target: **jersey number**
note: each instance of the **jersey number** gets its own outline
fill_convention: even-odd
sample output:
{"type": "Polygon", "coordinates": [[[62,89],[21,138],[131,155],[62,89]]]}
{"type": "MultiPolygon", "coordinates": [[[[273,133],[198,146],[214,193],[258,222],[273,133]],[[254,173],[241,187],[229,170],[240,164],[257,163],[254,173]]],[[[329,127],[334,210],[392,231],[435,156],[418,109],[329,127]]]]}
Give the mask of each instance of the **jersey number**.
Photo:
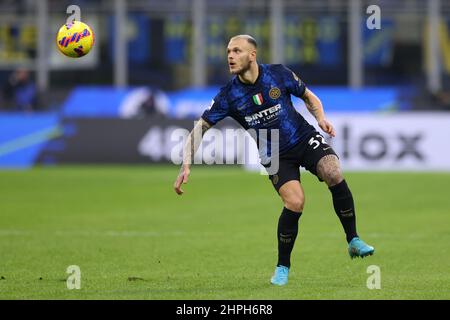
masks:
{"type": "Polygon", "coordinates": [[[316,140],[313,136],[308,142],[308,144],[312,146],[313,145],[314,145],[313,149],[317,149],[322,142],[322,144],[326,144],[326,143],[324,139],[321,135],[317,134],[318,135],[314,136],[320,140],[316,140]]]}

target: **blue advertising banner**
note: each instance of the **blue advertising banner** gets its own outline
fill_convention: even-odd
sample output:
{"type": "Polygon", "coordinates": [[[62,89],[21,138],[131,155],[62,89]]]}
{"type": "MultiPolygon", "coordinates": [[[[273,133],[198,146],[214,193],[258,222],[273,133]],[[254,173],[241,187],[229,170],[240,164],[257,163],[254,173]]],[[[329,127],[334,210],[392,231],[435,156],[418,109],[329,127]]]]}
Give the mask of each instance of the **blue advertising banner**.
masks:
{"type": "MultiPolygon", "coordinates": [[[[96,118],[100,117],[113,118],[132,118],[138,113],[134,112],[150,97],[154,97],[154,107],[160,113],[172,118],[195,118],[200,116],[205,109],[210,105],[211,101],[219,91],[221,87],[213,86],[202,88],[189,88],[182,90],[165,93],[143,87],[117,89],[113,87],[97,87],[78,87],[70,94],[63,106],[62,115],[66,117],[79,117],[96,118]]],[[[312,90],[320,97],[327,112],[369,112],[390,111],[399,109],[399,98],[400,89],[393,87],[368,87],[357,90],[353,90],[346,87],[316,86],[312,90]]],[[[293,105],[299,110],[304,110],[303,102],[299,98],[292,97],[293,105]]]]}
{"type": "Polygon", "coordinates": [[[58,115],[53,113],[47,114],[25,115],[22,113],[0,113],[0,167],[25,168],[32,166],[43,147],[51,140],[62,135],[63,131],[58,124],[58,115]]]}

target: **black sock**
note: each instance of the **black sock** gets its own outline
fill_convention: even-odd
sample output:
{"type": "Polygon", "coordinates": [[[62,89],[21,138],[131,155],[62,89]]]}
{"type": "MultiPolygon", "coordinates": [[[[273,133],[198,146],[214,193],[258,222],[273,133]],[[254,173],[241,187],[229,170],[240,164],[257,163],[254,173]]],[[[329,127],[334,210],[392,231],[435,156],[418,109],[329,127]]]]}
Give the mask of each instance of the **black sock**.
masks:
{"type": "Polygon", "coordinates": [[[290,267],[290,258],[292,250],[294,246],[295,240],[297,236],[298,230],[298,221],[302,213],[298,213],[290,210],[284,207],[279,219],[277,232],[278,246],[278,261],[277,266],[283,266],[290,267]]]}
{"type": "Polygon", "coordinates": [[[350,190],[345,180],[336,185],[329,188],[332,194],[334,208],[336,213],[338,216],[345,231],[346,235],[347,242],[350,242],[352,238],[357,237],[356,226],[356,218],[353,198],[350,190]]]}

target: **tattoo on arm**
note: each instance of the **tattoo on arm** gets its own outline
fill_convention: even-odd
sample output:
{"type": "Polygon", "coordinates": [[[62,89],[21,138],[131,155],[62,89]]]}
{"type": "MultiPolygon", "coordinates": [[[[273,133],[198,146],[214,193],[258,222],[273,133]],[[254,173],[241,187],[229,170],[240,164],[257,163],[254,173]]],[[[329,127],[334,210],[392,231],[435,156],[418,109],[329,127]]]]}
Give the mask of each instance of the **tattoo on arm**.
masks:
{"type": "Polygon", "coordinates": [[[302,98],[308,110],[318,121],[323,118],[324,118],[324,114],[322,105],[320,101],[311,91],[307,90],[306,91],[302,98]]]}
{"type": "Polygon", "coordinates": [[[193,129],[188,136],[183,152],[184,156],[183,157],[183,164],[192,164],[194,161],[194,156],[200,145],[202,138],[205,133],[211,126],[210,124],[201,118],[195,125],[193,129]]]}
{"type": "Polygon", "coordinates": [[[307,94],[303,97],[306,107],[307,107],[309,111],[314,112],[316,111],[318,107],[315,105],[311,99],[311,97],[307,94]]]}

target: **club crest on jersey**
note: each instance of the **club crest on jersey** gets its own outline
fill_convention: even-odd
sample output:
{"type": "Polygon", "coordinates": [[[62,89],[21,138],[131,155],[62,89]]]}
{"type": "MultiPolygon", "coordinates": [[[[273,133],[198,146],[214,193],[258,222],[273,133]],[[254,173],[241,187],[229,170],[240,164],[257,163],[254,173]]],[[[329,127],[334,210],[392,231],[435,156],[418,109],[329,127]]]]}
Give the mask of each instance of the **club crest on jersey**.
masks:
{"type": "Polygon", "coordinates": [[[257,105],[262,105],[263,101],[263,97],[261,93],[259,93],[253,96],[253,102],[257,105]]]}
{"type": "Polygon", "coordinates": [[[278,99],[280,97],[281,93],[280,89],[276,87],[274,87],[270,89],[269,94],[270,98],[276,100],[274,99],[278,99]]]}

